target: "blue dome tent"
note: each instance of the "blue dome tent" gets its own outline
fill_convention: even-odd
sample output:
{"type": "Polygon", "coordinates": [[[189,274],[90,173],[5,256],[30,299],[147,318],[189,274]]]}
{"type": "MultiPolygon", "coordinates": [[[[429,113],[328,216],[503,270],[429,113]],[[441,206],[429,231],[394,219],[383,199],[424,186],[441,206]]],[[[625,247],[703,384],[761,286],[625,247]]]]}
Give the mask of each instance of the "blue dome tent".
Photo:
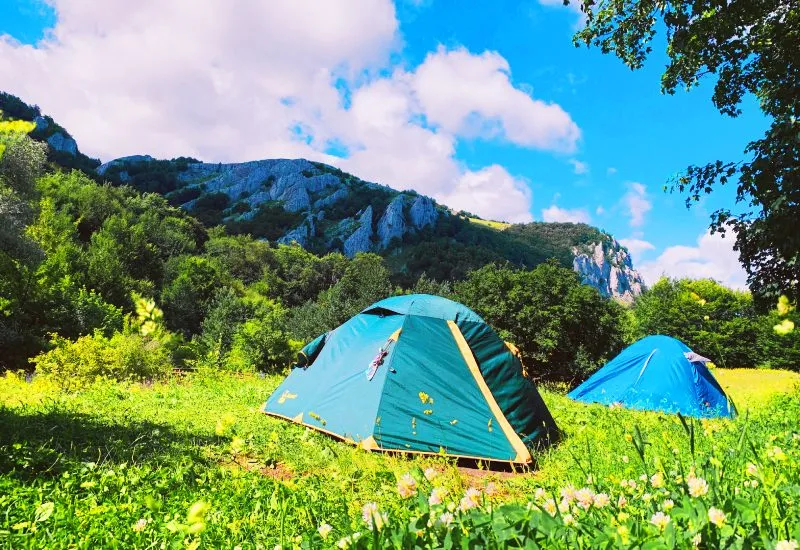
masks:
{"type": "Polygon", "coordinates": [[[700,418],[735,417],[736,409],[706,365],[709,360],[695,353],[679,340],[661,335],[644,337],[627,348],[569,394],[569,398],[586,403],[618,404],[627,408],[680,414],[700,418]]]}

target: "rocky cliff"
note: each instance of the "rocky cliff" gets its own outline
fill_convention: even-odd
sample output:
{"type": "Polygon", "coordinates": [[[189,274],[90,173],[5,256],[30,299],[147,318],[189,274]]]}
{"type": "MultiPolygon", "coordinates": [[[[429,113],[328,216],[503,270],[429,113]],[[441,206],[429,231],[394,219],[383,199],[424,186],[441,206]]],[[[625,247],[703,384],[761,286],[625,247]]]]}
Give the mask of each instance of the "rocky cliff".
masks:
{"type": "Polygon", "coordinates": [[[584,282],[597,288],[604,296],[613,297],[625,303],[629,303],[644,290],[644,282],[640,274],[633,268],[631,258],[627,250],[619,244],[615,238],[606,235],[602,241],[585,244],[573,247],[574,258],[573,263],[574,270],[580,274],[584,282]]]}

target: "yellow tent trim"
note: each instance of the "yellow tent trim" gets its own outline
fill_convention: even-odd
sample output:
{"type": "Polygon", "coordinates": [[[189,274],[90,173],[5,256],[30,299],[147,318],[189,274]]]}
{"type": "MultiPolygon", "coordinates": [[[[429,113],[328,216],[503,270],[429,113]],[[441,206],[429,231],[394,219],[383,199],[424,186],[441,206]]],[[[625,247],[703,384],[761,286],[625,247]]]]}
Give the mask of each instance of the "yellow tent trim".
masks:
{"type": "MultiPolygon", "coordinates": [[[[395,448],[385,448],[380,446],[372,435],[361,442],[372,440],[375,444],[374,448],[367,449],[371,451],[380,451],[390,453],[396,453],[406,455],[443,456],[440,452],[421,451],[395,448]]],[[[314,425],[301,422],[302,426],[321,432],[352,445],[361,445],[352,439],[314,425]]],[[[514,463],[510,460],[495,459],[484,457],[468,455],[445,453],[446,458],[467,459],[486,462],[498,462],[502,463],[509,462],[514,463]]],[[[292,421],[301,416],[293,418],[270,411],[265,411],[262,407],[261,412],[265,415],[292,421]]]]}
{"type": "Polygon", "coordinates": [[[452,320],[448,320],[447,323],[459,348],[459,349],[490,409],[497,419],[504,434],[516,452],[515,462],[519,462],[526,463],[531,461],[531,455],[527,448],[511,426],[488,387],[481,373],[478,365],[466,340],[457,325],[452,320]]]}
{"type": "Polygon", "coordinates": [[[402,328],[398,328],[388,339],[396,342],[399,338],[400,335],[402,331],[402,328]]]}
{"type": "Polygon", "coordinates": [[[358,444],[363,449],[371,451],[376,450],[380,450],[380,448],[377,444],[373,436],[369,436],[358,444]]]}
{"type": "Polygon", "coordinates": [[[296,416],[291,419],[294,422],[301,424],[303,423],[303,413],[301,412],[296,416]]]}

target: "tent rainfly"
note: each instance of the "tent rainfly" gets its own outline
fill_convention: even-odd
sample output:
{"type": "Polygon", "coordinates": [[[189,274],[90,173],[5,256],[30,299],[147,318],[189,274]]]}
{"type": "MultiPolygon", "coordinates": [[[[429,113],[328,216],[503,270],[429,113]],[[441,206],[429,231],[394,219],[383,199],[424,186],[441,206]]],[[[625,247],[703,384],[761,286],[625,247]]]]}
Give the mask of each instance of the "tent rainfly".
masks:
{"type": "Polygon", "coordinates": [[[315,339],[301,351],[298,364],[264,404],[263,412],[293,421],[359,445],[365,449],[430,454],[445,453],[452,456],[524,463],[531,462],[531,449],[555,440],[558,434],[555,422],[533,383],[524,377],[519,359],[482,318],[461,304],[432,295],[408,295],[388,298],[369,307],[337,328],[315,339]]]}
{"type": "Polygon", "coordinates": [[[569,394],[572,399],[588,403],[616,404],[633,409],[675,413],[698,418],[733,417],[736,413],[736,409],[706,365],[710,360],[695,353],[679,340],[664,335],[652,335],[637,341],[622,352],[569,394]]]}

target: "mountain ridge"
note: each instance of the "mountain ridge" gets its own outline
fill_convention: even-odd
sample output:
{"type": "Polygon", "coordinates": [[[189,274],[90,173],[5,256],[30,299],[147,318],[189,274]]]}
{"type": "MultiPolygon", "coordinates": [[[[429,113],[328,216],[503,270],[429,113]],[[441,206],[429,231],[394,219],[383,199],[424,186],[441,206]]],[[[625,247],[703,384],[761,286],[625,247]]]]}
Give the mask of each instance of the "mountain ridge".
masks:
{"type": "Polygon", "coordinates": [[[75,140],[49,117],[10,94],[0,94],[0,109],[10,116],[34,121],[38,126],[31,136],[48,144],[50,161],[66,168],[76,168],[117,185],[129,185],[140,191],[163,194],[172,204],[186,209],[207,226],[224,225],[232,234],[243,233],[285,244],[294,242],[318,254],[339,251],[350,257],[360,252],[380,252],[398,277],[417,278],[423,274],[438,280],[463,279],[468,271],[489,263],[507,262],[528,269],[553,257],[579,274],[584,283],[592,285],[605,295],[628,303],[641,293],[645,284],[633,265],[627,249],[608,233],[586,224],[532,222],[527,224],[509,224],[487,221],[465,211],[456,211],[412,190],[399,191],[381,184],[366,181],[330,165],[303,159],[267,159],[236,163],[206,163],[186,156],[163,161],[148,155],[132,155],[101,163],[80,153],[75,140]]]}

